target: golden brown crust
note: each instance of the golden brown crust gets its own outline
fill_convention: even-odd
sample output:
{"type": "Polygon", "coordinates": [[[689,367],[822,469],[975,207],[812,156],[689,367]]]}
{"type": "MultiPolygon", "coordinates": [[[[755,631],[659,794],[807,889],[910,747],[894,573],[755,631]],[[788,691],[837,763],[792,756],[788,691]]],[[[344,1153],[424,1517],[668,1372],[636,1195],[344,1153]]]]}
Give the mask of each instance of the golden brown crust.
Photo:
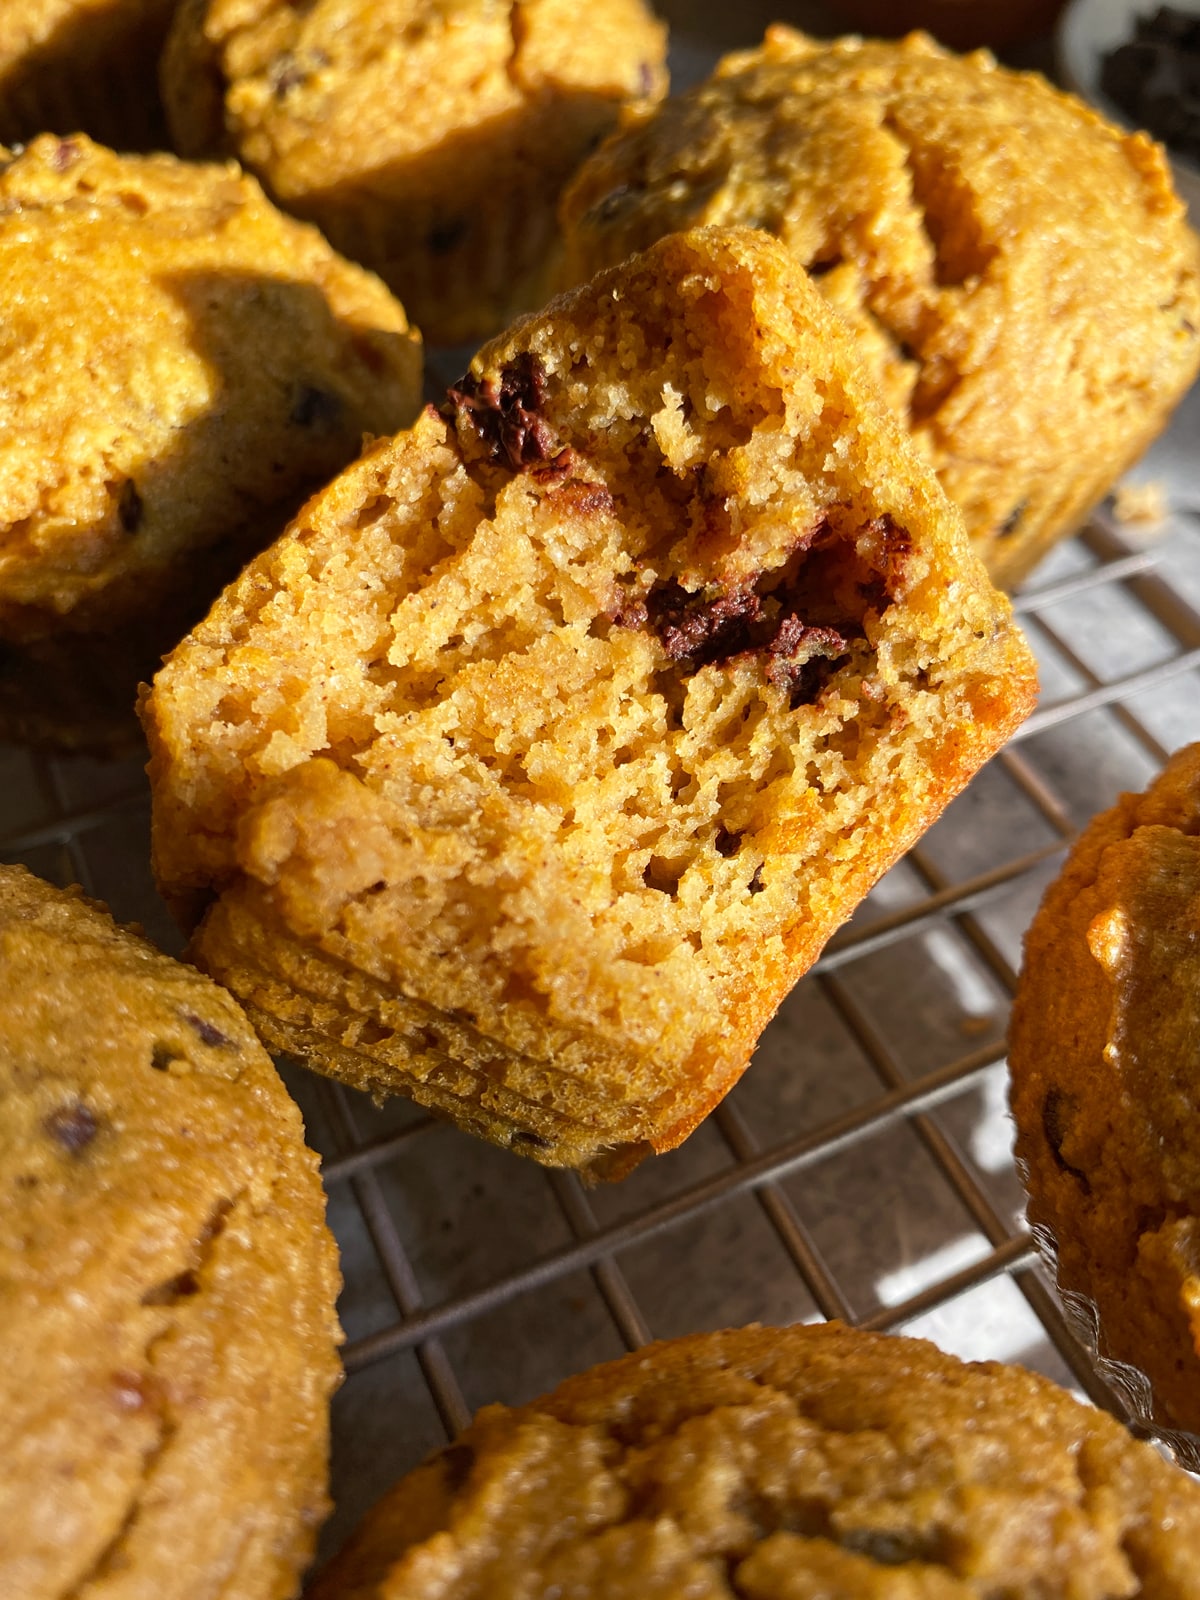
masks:
{"type": "Polygon", "coordinates": [[[995,581],[1011,588],[1084,515],[1160,430],[1200,366],[1200,256],[1162,150],[1142,134],[1126,134],[1036,75],[1007,72],[984,52],[958,59],[918,34],[895,45],[852,38],[825,43],[773,26],[760,49],[725,57],[709,80],[616,132],[582,168],[561,202],[568,282],[579,281],[672,230],[709,223],[751,223],[774,232],[816,277],[823,293],[849,321],[884,392],[966,518],[969,533],[995,581]]]}
{"type": "MultiPolygon", "coordinates": [[[[0,268],[7,290],[0,322],[0,414],[10,419],[0,442],[0,638],[25,641],[67,629],[101,631],[181,602],[192,622],[212,594],[281,526],[305,493],[358,454],[363,432],[391,431],[417,414],[422,355],[401,308],[378,280],[336,257],[315,231],[280,215],[236,167],[187,166],[169,156],[120,157],[84,139],[45,136],[0,168],[0,268]]],[[[160,638],[161,651],[180,635],[160,638]]]]}
{"type": "Polygon", "coordinates": [[[30,1600],[188,1596],[190,1600],[274,1600],[295,1594],[327,1504],[328,1399],[339,1378],[335,1300],[340,1281],[315,1158],[304,1146],[300,1117],[237,1005],[206,978],[160,954],[77,894],[59,892],[17,868],[0,868],[0,1336],[0,1592],[30,1600]]]}
{"type": "Polygon", "coordinates": [[[1087,1596],[1089,1600],[1126,1600],[1135,1595],[1184,1600],[1200,1581],[1200,1489],[1113,1422],[1032,1373],[994,1363],[964,1365],[923,1342],[827,1325],[705,1334],[656,1345],[568,1380],[555,1393],[516,1410],[488,1406],[460,1439],[410,1474],[381,1501],[311,1591],[311,1600],[484,1600],[556,1593],[621,1600],[687,1596],[708,1600],[1001,1600],[1004,1596],[1087,1596]]]}
{"type": "Polygon", "coordinates": [[[733,1083],[782,997],[863,894],[1026,714],[1036,693],[1031,660],[1007,608],[966,549],[959,520],[880,407],[833,317],[783,250],[761,233],[712,231],[669,240],[487,346],[441,416],[430,408],[410,433],[375,449],[311,504],[171,658],[142,709],[151,744],[156,871],[167,895],[193,921],[217,894],[192,943],[193,956],[257,1009],[274,1043],[299,1042],[329,1069],[388,1093],[400,1088],[542,1161],[620,1170],[647,1149],[676,1145],[733,1083]]]}
{"type": "Polygon", "coordinates": [[[1031,1221],[1056,1255],[1059,1286],[1099,1328],[1101,1354],[1131,1370],[1126,1380],[1134,1400],[1159,1425],[1200,1434],[1200,1166],[1193,1130],[1200,1025],[1200,744],[1179,751],[1144,795],[1127,794],[1083,832],[1027,934],[1023,969],[1009,1033],[1013,1110],[1018,1130],[1017,1155],[1026,1170],[1031,1221]]]}
{"type": "Polygon", "coordinates": [[[338,249],[378,271],[398,292],[429,340],[451,344],[484,337],[546,298],[557,249],[555,206],[560,189],[586,153],[613,126],[623,101],[658,99],[666,91],[665,30],[642,0],[597,0],[583,9],[570,0],[316,0],[302,7],[279,0],[186,0],[177,13],[162,66],[163,93],[176,146],[185,155],[233,154],[258,176],[282,206],[317,223],[338,249]]]}

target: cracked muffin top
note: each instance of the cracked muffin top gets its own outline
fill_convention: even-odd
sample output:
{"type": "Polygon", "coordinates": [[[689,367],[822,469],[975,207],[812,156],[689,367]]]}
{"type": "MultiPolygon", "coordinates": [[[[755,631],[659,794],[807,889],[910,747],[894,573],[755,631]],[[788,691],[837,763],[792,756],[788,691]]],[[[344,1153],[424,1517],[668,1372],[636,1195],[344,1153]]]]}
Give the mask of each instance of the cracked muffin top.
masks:
{"type": "Polygon", "coordinates": [[[1028,1371],[994,1363],[964,1365],[926,1342],[826,1325],[713,1333],[658,1344],[569,1380],[552,1394],[516,1410],[488,1406],[459,1440],[415,1470],[383,1499],[311,1591],[311,1600],[515,1600],[553,1594],[627,1600],[996,1600],[1040,1596],[1074,1600],[1186,1600],[1200,1585],[1200,1489],[1114,1421],[1028,1371]]]}
{"type": "Polygon", "coordinates": [[[376,278],[336,256],[316,231],[280,214],[236,167],[187,165],[170,156],[119,156],[83,137],[44,136],[19,153],[0,152],[0,399],[0,638],[23,641],[65,629],[102,631],[182,599],[188,612],[166,650],[249,556],[275,535],[306,494],[359,454],[363,433],[389,433],[413,419],[420,401],[421,351],[400,306],[376,278]]]}
{"type": "MultiPolygon", "coordinates": [[[[1194,1132],[1200,1047],[1200,743],[1179,751],[1145,794],[1127,794],[1085,830],[1029,929],[1010,1031],[1010,1064],[1018,1159],[1025,1169],[1031,1221],[1056,1259],[1059,1286],[1093,1337],[1103,1356],[1120,1365],[1114,1374],[1150,1425],[1200,1434],[1200,1152],[1194,1132]]],[[[1193,1460],[1200,1456],[1195,1437],[1186,1448],[1193,1460]]]]}
{"type": "Polygon", "coordinates": [[[544,300],[556,235],[554,207],[563,183],[600,137],[614,125],[623,101],[659,98],[666,90],[666,31],[642,0],[597,0],[582,9],[571,0],[312,0],[301,7],[286,0],[182,0],[162,63],[163,94],[175,147],[184,155],[236,154],[284,207],[317,222],[336,247],[379,272],[397,291],[429,340],[451,344],[494,332],[516,313],[544,300]]]}
{"type": "Polygon", "coordinates": [[[569,282],[578,281],[671,231],[703,224],[750,224],[775,233],[818,281],[823,293],[850,322],[881,387],[965,516],[969,532],[995,580],[1009,587],[1027,574],[1054,541],[1071,530],[1159,431],[1200,365],[1200,290],[1196,243],[1172,188],[1166,155],[1144,135],[1123,133],[1037,75],[1005,71],[985,52],[957,58],[919,34],[898,43],[811,40],[785,27],[773,27],[760,48],[726,57],[706,83],[629,121],[583,166],[561,202],[569,282]]]}
{"type": "Polygon", "coordinates": [[[206,978],[162,955],[75,892],[60,892],[18,868],[0,867],[0,1475],[0,1594],[28,1599],[273,1600],[295,1594],[326,1507],[328,1401],[339,1375],[334,1305],[339,1279],[315,1157],[305,1148],[300,1116],[235,1002],[206,978]]]}

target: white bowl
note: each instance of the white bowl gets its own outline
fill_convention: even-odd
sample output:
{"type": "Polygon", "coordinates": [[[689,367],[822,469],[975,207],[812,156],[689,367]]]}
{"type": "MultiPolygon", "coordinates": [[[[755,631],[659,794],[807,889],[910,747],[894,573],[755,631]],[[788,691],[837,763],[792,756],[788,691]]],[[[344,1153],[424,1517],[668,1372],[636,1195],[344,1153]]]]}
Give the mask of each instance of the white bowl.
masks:
{"type": "MultiPolygon", "coordinates": [[[[1133,38],[1138,17],[1150,17],[1158,8],[1159,0],[1072,0],[1060,17],[1056,35],[1058,71],[1064,86],[1095,106],[1108,119],[1127,128],[1137,124],[1100,89],[1102,58],[1121,44],[1133,38]]],[[[1171,165],[1177,191],[1188,207],[1191,224],[1200,228],[1200,169],[1171,152],[1171,165]]],[[[1200,17],[1200,0],[1169,0],[1174,9],[1200,17]]]]}

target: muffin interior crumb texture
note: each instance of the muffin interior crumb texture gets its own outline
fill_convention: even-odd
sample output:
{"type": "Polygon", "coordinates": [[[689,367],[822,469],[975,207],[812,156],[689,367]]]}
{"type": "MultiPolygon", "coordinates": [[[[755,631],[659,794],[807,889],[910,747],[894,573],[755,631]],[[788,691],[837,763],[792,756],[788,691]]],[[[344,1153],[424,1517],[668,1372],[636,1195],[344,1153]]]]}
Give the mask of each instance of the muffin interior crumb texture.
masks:
{"type": "MultiPolygon", "coordinates": [[[[221,893],[195,948],[229,982],[241,912],[399,991],[404,1012],[363,1022],[363,1048],[419,1066],[423,1086],[463,1094],[463,1055],[502,1048],[520,1058],[473,1090],[538,1128],[543,1143],[566,1140],[574,1079],[620,1060],[604,1101],[587,1106],[589,1144],[630,1126],[640,1138],[678,1140],[729,1084],[786,989],[869,885],[1025,710],[1033,694],[1031,666],[1007,613],[966,551],[954,515],[867,397],[827,312],[777,245],[759,235],[713,233],[667,244],[497,343],[407,438],[366,456],[248,574],[161,673],[146,713],[155,754],[157,871],[179,905],[221,893]]],[[[233,986],[255,1002],[254,981],[244,973],[233,986]]]]}
{"type": "Polygon", "coordinates": [[[709,1334],[654,1346],[570,1380],[551,1395],[515,1411],[489,1406],[463,1437],[416,1470],[383,1500],[314,1588],[311,1600],[409,1600],[450,1593],[458,1600],[507,1600],[553,1594],[627,1600],[1016,1600],[1184,1599],[1200,1580],[1200,1497],[1194,1484],[1105,1416],[1020,1368],[957,1362],[921,1341],[865,1335],[827,1325],[709,1334]]]}

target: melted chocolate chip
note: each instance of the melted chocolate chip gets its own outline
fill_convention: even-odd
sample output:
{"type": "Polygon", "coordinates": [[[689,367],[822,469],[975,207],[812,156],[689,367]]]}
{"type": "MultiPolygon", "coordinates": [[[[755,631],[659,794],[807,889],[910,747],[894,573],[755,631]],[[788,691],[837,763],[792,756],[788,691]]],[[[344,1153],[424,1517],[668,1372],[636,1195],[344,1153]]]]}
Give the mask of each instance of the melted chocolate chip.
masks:
{"type": "Polygon", "coordinates": [[[1043,1104],[1042,1119],[1043,1131],[1052,1156],[1059,1169],[1076,1179],[1081,1185],[1085,1193],[1090,1193],[1090,1182],[1085,1172],[1069,1163],[1062,1154],[1061,1146],[1067,1135],[1067,1123],[1075,1107],[1074,1097],[1053,1086],[1047,1093],[1043,1104]]]}
{"type": "Polygon", "coordinates": [[[758,596],[751,588],[741,588],[709,597],[703,592],[688,593],[674,578],[654,583],[646,599],[647,619],[670,660],[687,663],[692,670],[707,665],[726,661],[750,647],[749,625],[759,618],[763,607],[758,596]]]}
{"type": "Polygon", "coordinates": [[[192,1013],[184,1013],[184,1019],[197,1035],[201,1042],[210,1047],[232,1047],[233,1041],[206,1019],[192,1013]]]}
{"type": "Polygon", "coordinates": [[[541,411],[546,397],[545,369],[537,357],[525,351],[501,371],[499,384],[492,378],[479,379],[469,373],[448,391],[442,414],[449,420],[464,417],[487,446],[493,458],[516,472],[530,465],[549,461],[558,453],[560,446],[541,411]]]}
{"type": "Polygon", "coordinates": [[[96,1137],[99,1127],[98,1118],[87,1105],[79,1102],[73,1105],[61,1107],[45,1117],[43,1125],[47,1133],[70,1155],[79,1155],[96,1137]]]}
{"type": "Polygon", "coordinates": [[[143,501],[133,480],[128,478],[122,487],[118,501],[118,515],[122,528],[128,533],[136,532],[143,519],[143,501]]]}
{"type": "Polygon", "coordinates": [[[342,403],[337,395],[311,385],[304,385],[300,389],[289,414],[289,421],[295,425],[307,428],[317,427],[328,430],[336,427],[341,417],[342,403]]]}

